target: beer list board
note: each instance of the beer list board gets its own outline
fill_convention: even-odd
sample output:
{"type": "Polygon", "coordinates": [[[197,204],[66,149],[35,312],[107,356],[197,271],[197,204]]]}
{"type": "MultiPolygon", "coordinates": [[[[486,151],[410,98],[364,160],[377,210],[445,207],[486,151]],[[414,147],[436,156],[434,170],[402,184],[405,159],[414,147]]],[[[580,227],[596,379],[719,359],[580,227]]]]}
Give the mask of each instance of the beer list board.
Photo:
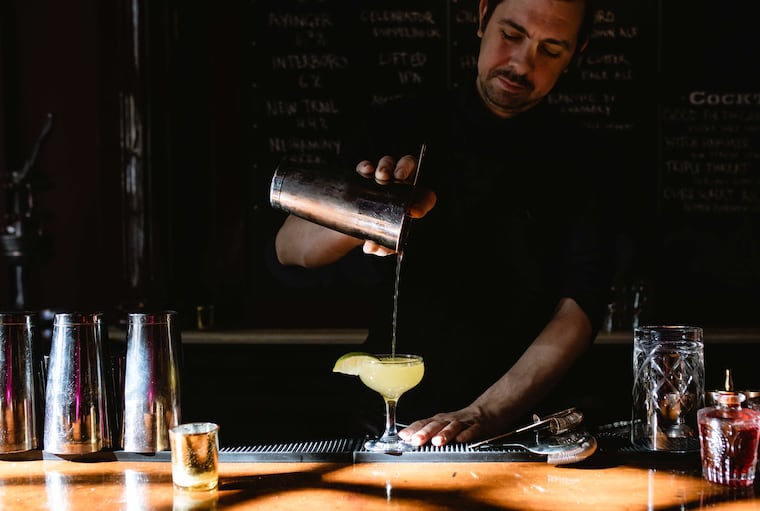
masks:
{"type": "MultiPolygon", "coordinates": [[[[760,60],[760,43],[749,36],[759,8],[744,0],[728,0],[710,9],[686,0],[603,0],[595,4],[592,36],[588,49],[578,57],[547,99],[618,145],[624,162],[619,171],[631,239],[621,242],[618,278],[627,284],[644,278],[650,285],[663,321],[735,325],[760,323],[749,312],[760,307],[760,240],[757,233],[760,208],[760,88],[751,68],[760,60]]],[[[477,58],[477,0],[365,0],[349,2],[334,0],[251,0],[243,23],[246,28],[249,123],[249,169],[264,188],[279,160],[325,164],[341,152],[342,136],[355,123],[369,122],[368,109],[397,97],[471,85],[475,78],[477,58]]]]}

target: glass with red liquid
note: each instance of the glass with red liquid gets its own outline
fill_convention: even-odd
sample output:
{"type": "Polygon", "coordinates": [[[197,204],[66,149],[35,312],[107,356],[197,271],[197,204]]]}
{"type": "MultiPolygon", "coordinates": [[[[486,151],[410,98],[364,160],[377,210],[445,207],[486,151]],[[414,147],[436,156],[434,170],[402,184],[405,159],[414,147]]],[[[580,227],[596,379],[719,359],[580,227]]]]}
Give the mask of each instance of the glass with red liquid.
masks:
{"type": "Polygon", "coordinates": [[[740,407],[745,398],[743,394],[731,391],[717,392],[717,405],[703,408],[698,411],[698,417],[702,474],[708,481],[734,487],[745,487],[753,484],[758,456],[758,442],[760,438],[760,412],[750,409],[740,407]]]}

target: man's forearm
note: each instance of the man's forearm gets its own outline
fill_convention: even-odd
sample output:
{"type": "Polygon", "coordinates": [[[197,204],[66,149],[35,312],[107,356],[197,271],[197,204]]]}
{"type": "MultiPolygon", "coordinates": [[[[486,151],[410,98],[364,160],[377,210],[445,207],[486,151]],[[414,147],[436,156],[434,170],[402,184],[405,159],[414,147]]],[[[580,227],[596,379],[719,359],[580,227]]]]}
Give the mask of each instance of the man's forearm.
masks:
{"type": "Polygon", "coordinates": [[[518,417],[528,412],[530,408],[540,401],[587,349],[591,344],[592,327],[588,317],[574,300],[567,298],[560,301],[553,317],[518,361],[495,383],[472,403],[484,412],[487,416],[518,417]]]}
{"type": "Polygon", "coordinates": [[[277,234],[275,241],[275,247],[278,260],[282,265],[295,265],[305,267],[314,267],[323,266],[335,262],[344,256],[352,249],[362,244],[362,240],[349,236],[295,216],[290,215],[285,221],[277,234]]]}

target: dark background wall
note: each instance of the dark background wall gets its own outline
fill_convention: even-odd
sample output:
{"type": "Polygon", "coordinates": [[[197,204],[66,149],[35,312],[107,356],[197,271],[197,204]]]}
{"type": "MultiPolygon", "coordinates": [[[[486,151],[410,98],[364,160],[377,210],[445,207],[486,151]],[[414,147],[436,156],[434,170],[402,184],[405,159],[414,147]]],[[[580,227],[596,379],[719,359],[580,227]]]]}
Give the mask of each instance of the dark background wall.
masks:
{"type": "MultiPolygon", "coordinates": [[[[241,155],[242,130],[240,36],[238,4],[179,6],[170,1],[103,3],[83,1],[64,6],[51,2],[4,2],[0,14],[1,52],[0,168],[6,188],[31,155],[47,114],[54,114],[53,128],[40,150],[36,166],[29,175],[35,200],[33,225],[40,228],[40,237],[31,228],[22,237],[43,241],[25,250],[22,257],[0,257],[0,304],[15,307],[16,268],[23,268],[26,307],[33,309],[101,309],[110,313],[138,307],[170,307],[189,312],[195,304],[212,302],[212,281],[236,280],[243,274],[240,232],[245,220],[245,164],[241,155]]],[[[2,201],[6,227],[13,225],[13,191],[8,189],[2,201]]]]}
{"type": "MultiPolygon", "coordinates": [[[[354,312],[353,301],[336,296],[316,303],[307,292],[287,292],[272,283],[262,266],[260,251],[280,217],[267,206],[266,185],[277,160],[325,161],[341,146],[338,133],[368,107],[399,94],[469,85],[475,67],[475,1],[388,1],[380,3],[270,0],[187,3],[172,0],[101,3],[83,0],[67,3],[4,1],[0,19],[0,173],[5,183],[29,158],[48,111],[55,121],[34,169],[35,214],[43,229],[43,244],[26,252],[23,264],[27,307],[56,309],[95,308],[117,312],[139,306],[172,307],[191,319],[195,305],[214,302],[221,327],[361,324],[361,314],[331,314],[335,308],[354,312]]],[[[620,240],[618,286],[627,289],[643,280],[649,288],[649,320],[732,326],[756,326],[760,277],[757,218],[760,201],[760,100],[751,62],[757,62],[760,46],[741,35],[750,32],[756,9],[750,3],[732,0],[713,12],[689,2],[622,2],[603,0],[597,6],[592,45],[550,99],[621,144],[624,163],[618,170],[626,193],[627,226],[620,240]]],[[[12,306],[17,259],[1,257],[0,304],[12,306]]],[[[7,214],[11,204],[7,193],[0,204],[7,214]]]]}
{"type": "MultiPolygon", "coordinates": [[[[97,2],[85,2],[65,6],[50,2],[34,3],[4,2],[0,16],[1,58],[0,149],[3,181],[7,185],[11,171],[20,171],[31,154],[48,112],[55,112],[54,126],[40,153],[37,167],[30,173],[35,185],[39,219],[45,226],[48,251],[35,247],[25,254],[29,260],[30,307],[88,306],[112,294],[115,280],[120,274],[119,166],[109,163],[109,155],[118,156],[118,133],[113,127],[116,112],[105,94],[110,78],[104,67],[106,43],[98,19],[97,2]]],[[[1,274],[2,302],[8,306],[12,281],[9,269],[1,274]]],[[[10,198],[6,196],[3,201],[4,212],[8,213],[10,198]]],[[[4,269],[10,267],[5,256],[0,263],[4,269]]]]}

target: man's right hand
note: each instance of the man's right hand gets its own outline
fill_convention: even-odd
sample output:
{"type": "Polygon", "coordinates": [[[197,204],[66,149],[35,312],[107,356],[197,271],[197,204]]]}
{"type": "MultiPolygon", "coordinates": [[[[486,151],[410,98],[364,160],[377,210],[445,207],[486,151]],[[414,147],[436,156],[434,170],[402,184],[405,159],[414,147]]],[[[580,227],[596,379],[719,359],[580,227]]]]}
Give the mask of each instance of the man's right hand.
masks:
{"type": "MultiPolygon", "coordinates": [[[[393,182],[404,182],[409,183],[413,182],[417,169],[417,158],[412,155],[405,155],[397,160],[389,155],[384,155],[375,166],[368,160],[363,160],[357,164],[356,171],[365,178],[373,179],[380,184],[387,184],[393,182]]],[[[417,189],[408,213],[411,218],[421,218],[431,210],[435,205],[438,196],[431,190],[417,189]]],[[[383,256],[394,254],[394,250],[386,248],[373,241],[365,240],[363,246],[363,251],[368,254],[383,256]]]]}

